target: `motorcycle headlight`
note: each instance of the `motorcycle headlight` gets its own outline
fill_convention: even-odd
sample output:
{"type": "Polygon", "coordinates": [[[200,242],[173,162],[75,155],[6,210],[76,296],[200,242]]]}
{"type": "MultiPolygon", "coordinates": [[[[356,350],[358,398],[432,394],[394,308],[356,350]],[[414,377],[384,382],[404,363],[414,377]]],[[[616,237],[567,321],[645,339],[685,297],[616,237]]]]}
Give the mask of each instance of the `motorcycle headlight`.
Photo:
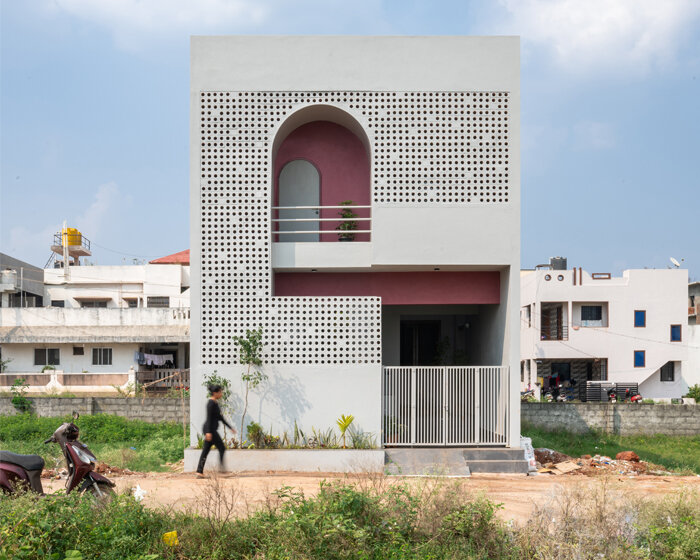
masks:
{"type": "Polygon", "coordinates": [[[82,462],[89,463],[96,462],[96,458],[91,455],[78,447],[72,444],[72,448],[76,453],[82,462]]]}

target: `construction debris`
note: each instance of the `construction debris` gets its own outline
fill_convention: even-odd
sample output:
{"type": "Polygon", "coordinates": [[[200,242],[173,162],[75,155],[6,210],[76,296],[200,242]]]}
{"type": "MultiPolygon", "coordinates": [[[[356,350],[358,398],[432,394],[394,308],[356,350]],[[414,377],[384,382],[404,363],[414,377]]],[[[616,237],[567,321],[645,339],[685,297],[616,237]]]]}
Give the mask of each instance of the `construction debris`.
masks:
{"type": "Polygon", "coordinates": [[[547,473],[555,475],[569,474],[573,475],[594,476],[602,474],[612,474],[628,476],[636,476],[642,474],[667,474],[667,472],[658,466],[641,460],[636,453],[629,451],[618,453],[615,459],[604,455],[583,455],[579,458],[574,458],[547,448],[538,448],[534,450],[537,461],[538,473],[547,473]]]}
{"type": "Polygon", "coordinates": [[[639,462],[640,460],[639,456],[635,452],[631,451],[625,451],[617,454],[615,458],[618,460],[634,462],[639,462]]]}

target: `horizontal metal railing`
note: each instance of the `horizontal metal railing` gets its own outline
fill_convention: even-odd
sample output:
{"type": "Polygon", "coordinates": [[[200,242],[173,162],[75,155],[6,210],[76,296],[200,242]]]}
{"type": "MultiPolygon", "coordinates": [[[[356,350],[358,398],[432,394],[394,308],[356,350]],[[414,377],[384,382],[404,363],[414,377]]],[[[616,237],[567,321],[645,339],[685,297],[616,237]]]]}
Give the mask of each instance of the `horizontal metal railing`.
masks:
{"type": "Polygon", "coordinates": [[[541,340],[545,341],[568,340],[568,325],[564,324],[547,327],[541,327],[540,334],[541,340]]]}
{"type": "Polygon", "coordinates": [[[383,423],[382,427],[383,443],[388,446],[445,446],[486,445],[505,446],[508,441],[510,383],[508,366],[455,367],[383,367],[382,388],[383,423]]]}
{"type": "Polygon", "coordinates": [[[272,220],[274,241],[286,241],[278,236],[299,235],[330,235],[343,236],[343,234],[371,234],[371,205],[332,205],[330,206],[272,206],[273,215],[272,220]],[[336,215],[342,210],[367,210],[368,216],[358,216],[350,218],[345,218],[336,215]],[[336,229],[342,222],[350,222],[356,224],[357,229],[336,229]],[[336,217],[326,217],[330,214],[324,211],[335,211],[336,217]],[[333,226],[332,222],[337,225],[326,229],[322,228],[324,223],[333,226]],[[308,217],[309,211],[316,212],[317,216],[308,217]],[[303,217],[294,217],[295,214],[303,217]],[[318,224],[316,228],[312,226],[318,224]]]}
{"type": "Polygon", "coordinates": [[[190,369],[156,369],[152,370],[140,369],[136,374],[136,381],[141,385],[149,384],[149,389],[168,389],[184,385],[189,387],[190,383],[190,369]]]}
{"type": "Polygon", "coordinates": [[[54,234],[54,240],[53,244],[57,246],[64,246],[64,240],[66,240],[66,245],[73,246],[76,245],[70,245],[68,241],[73,240],[78,236],[80,240],[80,244],[78,245],[88,250],[91,250],[91,244],[88,238],[81,234],[68,233],[62,232],[58,232],[54,234]]]}

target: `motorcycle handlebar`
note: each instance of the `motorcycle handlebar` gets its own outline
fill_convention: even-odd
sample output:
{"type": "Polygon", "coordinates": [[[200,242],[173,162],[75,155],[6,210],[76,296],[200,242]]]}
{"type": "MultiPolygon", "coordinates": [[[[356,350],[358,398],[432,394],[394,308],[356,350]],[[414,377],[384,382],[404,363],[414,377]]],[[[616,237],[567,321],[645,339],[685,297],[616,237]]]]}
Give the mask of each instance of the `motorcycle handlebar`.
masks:
{"type": "Polygon", "coordinates": [[[46,444],[50,443],[54,441],[53,436],[44,441],[44,444],[46,444]]]}

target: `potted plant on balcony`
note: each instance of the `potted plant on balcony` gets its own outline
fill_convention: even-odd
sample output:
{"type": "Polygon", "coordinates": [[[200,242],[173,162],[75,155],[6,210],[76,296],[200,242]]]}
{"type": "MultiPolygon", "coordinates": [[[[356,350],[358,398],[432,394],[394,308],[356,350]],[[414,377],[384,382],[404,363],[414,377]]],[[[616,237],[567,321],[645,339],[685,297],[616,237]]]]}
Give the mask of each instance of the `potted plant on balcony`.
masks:
{"type": "Polygon", "coordinates": [[[340,202],[340,206],[346,206],[349,208],[344,208],[337,213],[344,220],[335,228],[342,233],[338,233],[339,241],[353,241],[355,237],[355,233],[353,231],[358,229],[358,222],[353,218],[357,218],[358,216],[351,207],[355,203],[351,200],[348,200],[340,202]]]}

